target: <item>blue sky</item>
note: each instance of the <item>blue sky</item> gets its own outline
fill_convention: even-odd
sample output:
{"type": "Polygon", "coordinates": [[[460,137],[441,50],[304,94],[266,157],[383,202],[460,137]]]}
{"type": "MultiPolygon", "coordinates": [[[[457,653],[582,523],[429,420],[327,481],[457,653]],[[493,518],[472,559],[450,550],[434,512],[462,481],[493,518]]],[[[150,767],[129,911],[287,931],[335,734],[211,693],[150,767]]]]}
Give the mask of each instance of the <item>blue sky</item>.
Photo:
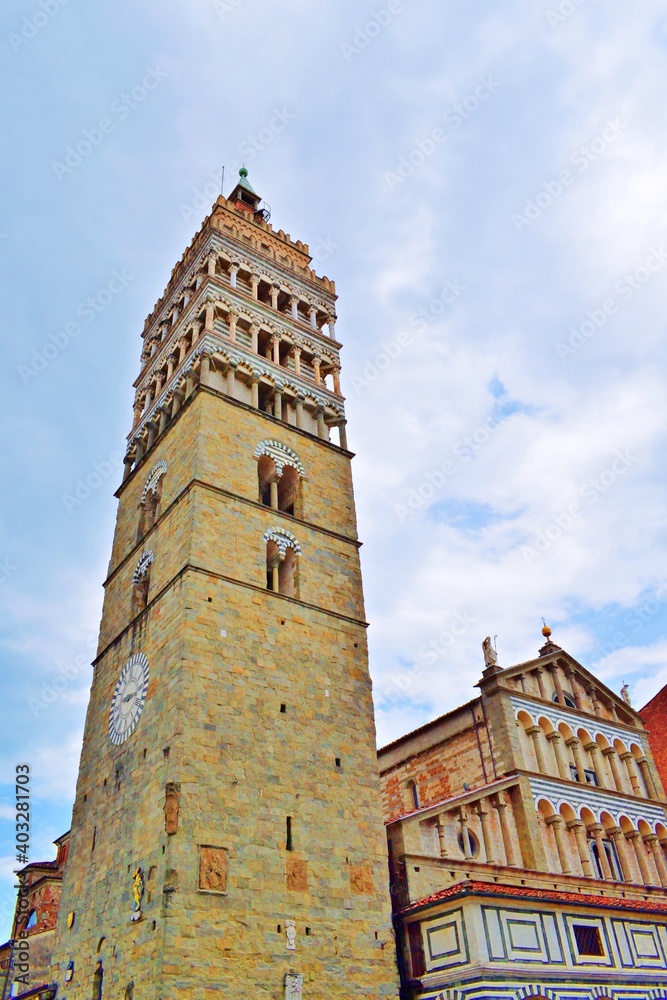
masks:
{"type": "Polygon", "coordinates": [[[118,0],[112,8],[76,0],[9,0],[0,13],[0,79],[4,101],[0,259],[5,296],[0,523],[0,644],[3,665],[0,918],[8,929],[13,861],[11,778],[20,760],[34,767],[34,857],[52,857],[51,842],[69,823],[106,564],[109,558],[124,437],[129,428],[142,324],[217,193],[220,168],[246,163],[255,188],[273,208],[273,223],[310,244],[319,271],[335,278],[358,506],[380,741],[384,742],[469,698],[481,671],[483,636],[497,634],[500,663],[508,666],[537,652],[542,615],[554,626],[554,638],[617,690],[626,679],[639,706],[667,681],[666,423],[664,317],[667,313],[667,114],[664,109],[667,20],[657,0],[631,6],[620,1],[411,0],[371,3],[249,0],[118,0]]]}

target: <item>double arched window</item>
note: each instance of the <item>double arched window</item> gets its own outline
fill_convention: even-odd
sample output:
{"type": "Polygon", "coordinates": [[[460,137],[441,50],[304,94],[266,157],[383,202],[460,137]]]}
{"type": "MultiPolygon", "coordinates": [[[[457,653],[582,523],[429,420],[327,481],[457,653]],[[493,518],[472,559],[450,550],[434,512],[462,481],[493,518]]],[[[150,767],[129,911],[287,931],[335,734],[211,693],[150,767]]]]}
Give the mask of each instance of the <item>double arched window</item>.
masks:
{"type": "Polygon", "coordinates": [[[305,476],[304,467],[296,454],[286,446],[275,440],[265,440],[258,445],[254,454],[258,462],[258,498],[260,503],[273,509],[299,518],[303,518],[303,480],[305,476]]]}
{"type": "Polygon", "coordinates": [[[266,573],[267,589],[285,596],[299,598],[299,589],[298,558],[301,554],[301,547],[298,541],[290,532],[280,528],[268,529],[264,536],[264,540],[266,544],[266,573]]]}

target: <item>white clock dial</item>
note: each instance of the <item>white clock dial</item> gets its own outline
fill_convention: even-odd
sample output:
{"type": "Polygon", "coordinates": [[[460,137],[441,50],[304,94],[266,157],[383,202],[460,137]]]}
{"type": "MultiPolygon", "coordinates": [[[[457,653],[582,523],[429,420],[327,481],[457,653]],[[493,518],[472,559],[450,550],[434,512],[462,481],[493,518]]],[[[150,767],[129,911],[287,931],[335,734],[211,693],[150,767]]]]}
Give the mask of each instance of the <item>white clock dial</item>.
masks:
{"type": "Polygon", "coordinates": [[[116,745],[123,743],[134,731],[138,723],[146,697],[149,679],[149,665],[145,655],[141,653],[133,655],[122,670],[114,692],[109,715],[109,725],[108,732],[111,742],[116,745]]]}

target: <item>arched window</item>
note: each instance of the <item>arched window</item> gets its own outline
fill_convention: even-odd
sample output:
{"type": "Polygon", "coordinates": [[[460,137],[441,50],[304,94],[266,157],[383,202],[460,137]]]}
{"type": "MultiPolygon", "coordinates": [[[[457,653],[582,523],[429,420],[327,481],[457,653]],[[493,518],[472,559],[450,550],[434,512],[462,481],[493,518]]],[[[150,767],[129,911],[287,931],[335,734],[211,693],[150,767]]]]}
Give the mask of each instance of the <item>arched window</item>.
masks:
{"type": "MultiPolygon", "coordinates": [[[[567,691],[563,691],[563,695],[564,701],[566,706],[572,709],[576,709],[576,704],[573,698],[567,691]]],[[[552,699],[553,702],[558,703],[558,695],[556,691],[553,692],[552,699]]]]}
{"type": "Polygon", "coordinates": [[[417,784],[415,780],[410,780],[407,784],[408,792],[411,804],[416,811],[420,808],[419,792],[417,784]]]}
{"type": "Polygon", "coordinates": [[[266,546],[266,570],[267,590],[287,596],[299,598],[299,589],[298,557],[301,553],[301,548],[297,540],[291,533],[279,528],[275,528],[265,532],[264,539],[266,546]]]}
{"type": "Polygon", "coordinates": [[[35,927],[37,923],[37,914],[35,909],[33,909],[29,912],[25,927],[28,929],[35,927]]]}
{"type": "Polygon", "coordinates": [[[296,517],[303,517],[302,481],[305,476],[304,467],[296,454],[286,446],[274,440],[265,440],[258,445],[254,454],[258,461],[258,483],[259,501],[264,505],[296,517]]]}
{"type": "Polygon", "coordinates": [[[167,463],[160,460],[151,471],[144,487],[141,498],[139,522],[137,536],[137,543],[145,536],[158,518],[160,513],[160,505],[162,493],[163,477],[167,470],[167,463]]]}
{"type": "Polygon", "coordinates": [[[152,564],[154,560],[154,555],[152,550],[146,550],[142,554],[133,575],[133,605],[134,613],[137,614],[145,609],[147,605],[150,586],[150,581],[152,564]]]}

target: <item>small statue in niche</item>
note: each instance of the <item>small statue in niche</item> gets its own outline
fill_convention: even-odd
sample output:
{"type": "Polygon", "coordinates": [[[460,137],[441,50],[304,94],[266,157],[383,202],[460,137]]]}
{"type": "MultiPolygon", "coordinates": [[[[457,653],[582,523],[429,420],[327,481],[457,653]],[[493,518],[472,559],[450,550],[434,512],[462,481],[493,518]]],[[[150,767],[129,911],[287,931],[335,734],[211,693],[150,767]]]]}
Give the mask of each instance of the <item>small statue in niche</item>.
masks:
{"type": "Polygon", "coordinates": [[[141,905],[144,892],[144,883],[143,874],[141,868],[137,867],[132,874],[132,887],[134,903],[134,911],[132,915],[132,921],[139,921],[142,917],[141,905]]]}
{"type": "Polygon", "coordinates": [[[285,929],[286,927],[286,937],[287,941],[286,946],[286,950],[292,951],[296,951],[296,922],[293,920],[286,920],[285,929]]]}
{"type": "Polygon", "coordinates": [[[490,636],[487,636],[482,643],[485,665],[487,668],[497,666],[498,662],[498,658],[497,653],[493,646],[492,641],[490,636]]]}
{"type": "Polygon", "coordinates": [[[180,805],[180,784],[173,782],[168,782],[165,787],[165,802],[163,808],[165,819],[165,832],[169,835],[177,834],[180,805]]]}

